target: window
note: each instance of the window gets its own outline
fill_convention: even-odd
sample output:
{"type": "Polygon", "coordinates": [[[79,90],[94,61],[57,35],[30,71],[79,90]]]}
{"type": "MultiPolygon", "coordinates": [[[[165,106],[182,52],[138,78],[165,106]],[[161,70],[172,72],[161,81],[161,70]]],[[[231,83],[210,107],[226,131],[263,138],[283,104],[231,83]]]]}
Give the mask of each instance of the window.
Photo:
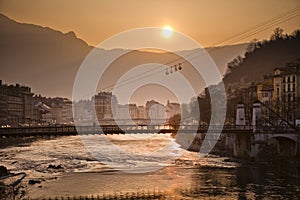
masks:
{"type": "Polygon", "coordinates": [[[288,89],[287,90],[288,92],[291,91],[290,88],[290,84],[288,84],[288,89]]]}
{"type": "Polygon", "coordinates": [[[292,91],[295,92],[295,83],[293,83],[292,91]]]}
{"type": "Polygon", "coordinates": [[[295,74],[293,77],[293,82],[295,82],[296,78],[295,74]]]}
{"type": "Polygon", "coordinates": [[[287,80],[287,82],[290,82],[290,77],[288,77],[287,80]]]}

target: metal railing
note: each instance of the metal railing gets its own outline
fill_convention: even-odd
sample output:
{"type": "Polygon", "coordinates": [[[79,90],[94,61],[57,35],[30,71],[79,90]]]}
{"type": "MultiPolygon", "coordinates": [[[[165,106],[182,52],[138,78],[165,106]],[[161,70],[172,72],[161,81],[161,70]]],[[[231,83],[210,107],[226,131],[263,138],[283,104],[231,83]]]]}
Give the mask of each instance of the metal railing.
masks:
{"type": "MultiPolygon", "coordinates": [[[[0,128],[0,136],[32,136],[55,135],[66,135],[89,134],[116,134],[153,133],[175,133],[179,132],[186,133],[205,133],[208,131],[213,131],[225,133],[249,133],[253,132],[253,125],[209,125],[184,125],[176,124],[174,125],[113,125],[102,125],[98,126],[94,125],[90,126],[75,126],[71,125],[53,126],[22,127],[10,127],[0,128]]],[[[298,133],[299,129],[295,130],[287,127],[281,126],[256,126],[255,131],[268,133],[272,132],[294,132],[298,133]]]]}

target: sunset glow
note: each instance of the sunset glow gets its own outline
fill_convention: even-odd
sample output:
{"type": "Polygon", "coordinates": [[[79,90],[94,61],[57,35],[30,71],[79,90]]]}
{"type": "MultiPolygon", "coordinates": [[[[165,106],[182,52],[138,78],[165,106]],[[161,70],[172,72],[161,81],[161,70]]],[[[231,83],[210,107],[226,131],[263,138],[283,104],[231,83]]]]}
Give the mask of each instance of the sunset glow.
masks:
{"type": "MultiPolygon", "coordinates": [[[[2,0],[0,4],[0,12],[14,20],[25,23],[36,24],[64,32],[74,31],[77,37],[81,38],[90,45],[95,46],[106,39],[125,30],[144,27],[163,27],[169,25],[175,30],[186,34],[194,39],[200,44],[205,47],[220,45],[218,42],[230,37],[261,23],[265,20],[274,18],[299,6],[299,0],[281,1],[273,1],[269,0],[263,1],[258,0],[248,1],[240,1],[234,0],[234,2],[220,1],[215,0],[209,1],[190,0],[188,4],[183,1],[173,0],[158,1],[134,0],[128,0],[125,4],[119,3],[115,0],[105,1],[99,1],[93,0],[83,4],[80,0],[51,1],[47,0],[37,3],[33,0],[18,1],[16,0],[2,0]]],[[[286,33],[290,33],[299,27],[299,16],[279,25],[286,33]]],[[[260,39],[267,39],[276,25],[268,27],[265,31],[256,34],[255,38],[260,39]]],[[[252,37],[247,37],[237,41],[229,41],[225,44],[232,44],[245,43],[252,39],[252,37]]],[[[161,34],[165,40],[165,35],[161,34]]],[[[169,38],[173,38],[174,34],[169,38]]]]}
{"type": "Polygon", "coordinates": [[[162,35],[166,38],[168,38],[172,36],[173,32],[173,28],[170,26],[164,26],[162,31],[162,35]]]}
{"type": "Polygon", "coordinates": [[[0,0],[0,200],[19,199],[214,199],[295,199],[300,196],[300,6],[300,0],[228,0],[168,0],[160,1],[138,0],[39,0],[0,0]]]}

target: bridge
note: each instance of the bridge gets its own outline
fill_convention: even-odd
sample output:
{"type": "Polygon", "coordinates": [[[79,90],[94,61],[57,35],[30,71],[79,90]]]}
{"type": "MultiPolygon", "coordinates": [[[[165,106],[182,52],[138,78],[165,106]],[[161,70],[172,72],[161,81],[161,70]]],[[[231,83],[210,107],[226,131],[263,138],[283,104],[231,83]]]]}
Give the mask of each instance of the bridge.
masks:
{"type": "Polygon", "coordinates": [[[194,144],[196,144],[196,150],[201,145],[208,131],[211,133],[222,133],[218,140],[218,144],[221,144],[231,151],[235,157],[257,157],[266,149],[270,152],[274,153],[275,152],[280,155],[300,155],[300,129],[296,129],[280,126],[257,126],[255,127],[251,125],[224,125],[226,126],[214,125],[210,126],[204,125],[181,125],[178,124],[174,125],[117,125],[85,126],[48,126],[10,127],[0,128],[0,138],[13,137],[58,136],[83,135],[98,135],[121,134],[170,134],[175,135],[178,133],[182,134],[181,137],[181,142],[185,143],[184,141],[192,138],[188,135],[197,133],[194,144]]]}
{"type": "Polygon", "coordinates": [[[207,133],[207,131],[221,133],[234,133],[238,134],[247,133],[252,133],[253,131],[252,126],[244,125],[227,125],[223,126],[219,125],[206,126],[190,125],[183,125],[179,126],[179,124],[174,126],[166,125],[112,125],[90,126],[40,126],[32,127],[34,126],[24,127],[10,127],[0,128],[0,137],[17,137],[40,136],[61,136],[76,135],[80,134],[84,135],[95,134],[155,134],[153,133],[162,134],[166,134],[168,133],[175,134],[179,132],[182,133],[207,133]]]}
{"type": "Polygon", "coordinates": [[[173,125],[103,125],[99,126],[95,125],[83,126],[66,125],[46,126],[39,126],[17,127],[6,127],[0,128],[0,137],[17,137],[40,136],[60,136],[77,135],[114,134],[163,134],[190,133],[198,133],[205,134],[209,131],[212,133],[235,134],[241,135],[254,134],[255,140],[259,140],[266,137],[266,135],[272,135],[272,137],[279,137],[283,134],[291,139],[296,140],[297,136],[300,135],[300,129],[294,129],[281,126],[256,126],[255,128],[251,125],[209,125],[184,125],[177,124],[173,125]]]}
{"type": "MultiPolygon", "coordinates": [[[[263,103],[257,100],[253,105],[252,120],[251,124],[253,125],[253,133],[247,134],[232,135],[231,138],[233,150],[233,154],[237,157],[248,157],[255,158],[262,157],[285,156],[296,156],[300,158],[300,127],[293,123],[289,121],[283,119],[280,115],[263,103]],[[267,113],[271,113],[276,117],[271,121],[269,116],[264,116],[267,113]],[[275,124],[281,124],[279,125],[273,125],[275,124]]],[[[237,125],[244,125],[246,120],[245,119],[245,111],[243,102],[237,105],[236,122],[237,125]]]]}

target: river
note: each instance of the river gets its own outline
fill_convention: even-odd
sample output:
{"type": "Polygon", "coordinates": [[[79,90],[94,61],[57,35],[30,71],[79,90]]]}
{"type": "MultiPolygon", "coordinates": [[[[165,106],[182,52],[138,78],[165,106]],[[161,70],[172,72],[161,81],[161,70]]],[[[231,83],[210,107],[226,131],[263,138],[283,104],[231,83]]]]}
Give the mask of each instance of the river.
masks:
{"type": "Polygon", "coordinates": [[[26,192],[29,197],[34,198],[61,196],[81,196],[85,195],[110,194],[152,190],[159,190],[167,193],[170,198],[187,199],[300,199],[300,168],[298,163],[291,161],[272,163],[247,163],[235,162],[229,158],[210,155],[201,159],[197,152],[191,152],[184,150],[168,135],[157,134],[145,135],[141,134],[135,135],[121,135],[101,136],[97,135],[83,136],[74,136],[39,138],[29,142],[7,146],[0,149],[1,165],[5,166],[12,172],[26,172],[27,176],[23,182],[26,186],[26,192]],[[37,180],[42,182],[33,185],[27,184],[29,180],[37,180]]]}

